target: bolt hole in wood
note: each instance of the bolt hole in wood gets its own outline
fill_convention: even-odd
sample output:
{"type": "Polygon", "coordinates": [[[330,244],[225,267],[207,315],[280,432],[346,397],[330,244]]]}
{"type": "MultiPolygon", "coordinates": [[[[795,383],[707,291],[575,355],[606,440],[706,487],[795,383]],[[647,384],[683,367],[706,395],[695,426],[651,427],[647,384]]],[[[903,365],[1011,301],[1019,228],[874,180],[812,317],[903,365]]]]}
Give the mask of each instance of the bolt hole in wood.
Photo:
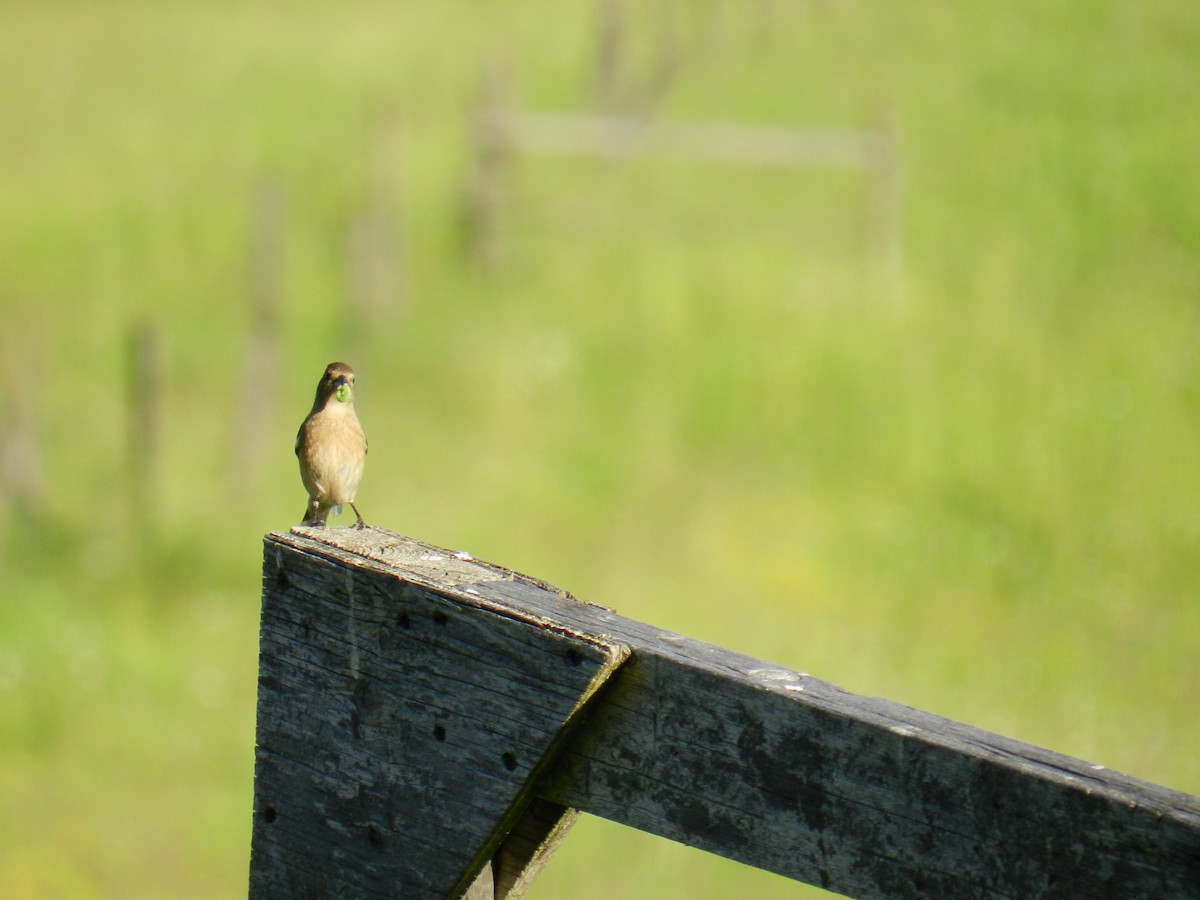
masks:
{"type": "Polygon", "coordinates": [[[501,756],[503,764],[508,771],[513,771],[517,766],[517,756],[511,751],[505,751],[501,756]]]}
{"type": "Polygon", "coordinates": [[[444,726],[440,724],[436,724],[433,730],[433,734],[436,740],[443,743],[446,739],[446,730],[444,726]]]}
{"type": "Polygon", "coordinates": [[[277,816],[277,812],[274,806],[266,806],[262,812],[263,819],[268,823],[274,822],[277,816]]]}
{"type": "Polygon", "coordinates": [[[569,664],[573,666],[578,666],[582,664],[583,660],[583,656],[576,648],[569,648],[566,654],[566,659],[569,664]]]}
{"type": "Polygon", "coordinates": [[[405,612],[402,611],[397,614],[396,619],[396,623],[398,627],[406,629],[411,628],[411,621],[409,615],[405,612]]]}
{"type": "Polygon", "coordinates": [[[435,611],[433,615],[434,623],[440,626],[445,626],[448,622],[448,616],[443,612],[439,611],[435,611]]]}

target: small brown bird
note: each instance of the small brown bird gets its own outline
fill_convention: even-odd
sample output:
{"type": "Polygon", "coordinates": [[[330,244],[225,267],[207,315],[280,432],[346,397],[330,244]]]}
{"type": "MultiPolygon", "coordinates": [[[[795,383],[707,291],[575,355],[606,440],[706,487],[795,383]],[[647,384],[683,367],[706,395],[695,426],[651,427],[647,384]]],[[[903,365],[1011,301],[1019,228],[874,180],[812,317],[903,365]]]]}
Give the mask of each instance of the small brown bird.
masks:
{"type": "Polygon", "coordinates": [[[312,409],[300,427],[295,445],[302,480],[309,496],[302,524],[323,528],[330,513],[340,514],[343,504],[349,504],[357,517],[356,528],[365,528],[366,524],[353,502],[362,477],[368,446],[364,430],[354,410],[353,391],[355,375],[350,366],[335,361],[327,367],[318,385],[312,409]]]}

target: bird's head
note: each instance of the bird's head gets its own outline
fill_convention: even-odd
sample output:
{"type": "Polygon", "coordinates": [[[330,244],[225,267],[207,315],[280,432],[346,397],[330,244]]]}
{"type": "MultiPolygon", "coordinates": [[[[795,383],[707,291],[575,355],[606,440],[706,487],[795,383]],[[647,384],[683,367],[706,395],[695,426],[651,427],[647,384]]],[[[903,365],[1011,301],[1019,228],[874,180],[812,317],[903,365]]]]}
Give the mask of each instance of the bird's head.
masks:
{"type": "Polygon", "coordinates": [[[349,365],[339,362],[334,362],[327,367],[318,386],[317,395],[322,405],[332,397],[342,403],[353,402],[353,386],[355,379],[355,373],[349,365]]]}

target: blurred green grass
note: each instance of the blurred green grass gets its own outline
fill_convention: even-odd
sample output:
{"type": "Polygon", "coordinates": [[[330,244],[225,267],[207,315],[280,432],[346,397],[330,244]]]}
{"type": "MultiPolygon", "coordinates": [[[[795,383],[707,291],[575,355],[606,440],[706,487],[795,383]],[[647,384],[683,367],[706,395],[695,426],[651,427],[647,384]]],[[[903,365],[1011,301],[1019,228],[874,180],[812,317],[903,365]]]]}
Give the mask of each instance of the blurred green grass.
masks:
{"type": "MultiPolygon", "coordinates": [[[[31,416],[45,478],[35,506],[7,502],[0,528],[0,893],[7,897],[220,896],[244,893],[249,847],[259,536],[295,522],[303,499],[289,446],[322,366],[337,357],[355,364],[372,452],[361,505],[370,522],[516,566],[640,619],[1199,794],[1200,576],[1200,201],[1188,185],[1200,147],[1200,119],[1187,113],[1200,67],[1200,12],[1187,3],[865,7],[858,4],[650,4],[632,9],[631,65],[650,69],[660,40],[673,39],[682,65],[661,112],[674,118],[772,125],[869,125],[889,107],[901,133],[903,269],[893,280],[872,263],[862,177],[657,162],[522,161],[505,210],[504,265],[487,275],[465,265],[461,206],[471,160],[469,120],[485,70],[508,67],[529,107],[565,111],[588,108],[599,18],[594,4],[122,3],[9,3],[0,8],[0,280],[3,422],[31,416]],[[253,308],[254,199],[267,182],[282,196],[279,385],[261,449],[234,433],[245,397],[253,308]],[[149,525],[133,508],[127,444],[127,342],[147,322],[163,336],[165,400],[149,525]],[[365,208],[382,201],[393,222],[403,300],[368,317],[350,302],[347,233],[365,208]]],[[[820,892],[586,819],[543,875],[535,896],[802,896],[820,892]]]]}

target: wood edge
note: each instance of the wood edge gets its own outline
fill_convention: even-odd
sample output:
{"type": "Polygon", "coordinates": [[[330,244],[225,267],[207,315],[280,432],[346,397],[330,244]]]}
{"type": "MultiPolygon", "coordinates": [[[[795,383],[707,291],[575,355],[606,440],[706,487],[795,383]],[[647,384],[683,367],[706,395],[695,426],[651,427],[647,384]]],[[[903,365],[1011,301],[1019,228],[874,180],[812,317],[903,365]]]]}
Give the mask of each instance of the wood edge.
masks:
{"type": "Polygon", "coordinates": [[[464,900],[480,900],[491,895],[484,893],[486,884],[492,884],[495,898],[518,897],[525,892],[574,822],[575,812],[539,795],[538,787],[582,721],[584,709],[631,655],[630,648],[624,645],[592,639],[587,636],[570,634],[566,638],[595,644],[603,655],[595,673],[581,692],[558,732],[541,758],[531,769],[528,777],[513,803],[496,824],[491,836],[485,842],[455,889],[464,900]],[[503,870],[500,865],[506,843],[515,836],[537,830],[536,822],[530,826],[531,812],[539,803],[559,807],[563,810],[558,820],[544,835],[532,852],[509,855],[503,870]],[[523,856],[525,861],[514,871],[518,859],[523,856]],[[504,893],[499,889],[503,879],[504,893]]]}
{"type": "MultiPolygon", "coordinates": [[[[295,527],[289,532],[270,532],[264,536],[264,548],[286,549],[318,557],[362,570],[382,574],[462,604],[519,621],[590,644],[604,653],[621,652],[623,659],[628,656],[629,647],[616,651],[622,644],[601,631],[571,627],[547,617],[532,614],[518,604],[505,599],[486,596],[483,592],[490,583],[518,581],[563,601],[611,612],[604,607],[582,601],[544,581],[471,557],[467,560],[480,569],[480,581],[449,582],[348,549],[336,543],[315,539],[307,533],[318,529],[295,527]]],[[[435,553],[453,556],[457,552],[375,527],[375,532],[381,532],[406,543],[435,553]]],[[[357,530],[347,525],[344,530],[357,530]]]]}

